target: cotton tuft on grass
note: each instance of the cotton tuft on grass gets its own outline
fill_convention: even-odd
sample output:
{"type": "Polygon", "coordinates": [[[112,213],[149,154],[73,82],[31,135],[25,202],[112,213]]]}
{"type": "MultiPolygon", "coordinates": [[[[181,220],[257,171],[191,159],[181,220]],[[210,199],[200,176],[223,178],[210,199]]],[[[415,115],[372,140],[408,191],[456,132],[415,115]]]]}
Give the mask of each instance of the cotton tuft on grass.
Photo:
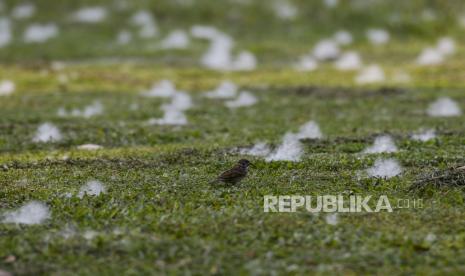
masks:
{"type": "Polygon", "coordinates": [[[132,34],[130,31],[126,30],[121,30],[118,34],[116,40],[117,44],[124,45],[125,45],[131,42],[133,38],[132,34]]]}
{"type": "Polygon", "coordinates": [[[303,154],[303,146],[300,140],[303,139],[318,139],[323,137],[322,133],[317,123],[313,121],[310,121],[303,125],[299,128],[299,132],[295,133],[286,133],[280,146],[271,153],[266,159],[267,162],[274,161],[300,161],[303,154]]]}
{"type": "Polygon", "coordinates": [[[164,49],[185,49],[189,46],[190,40],[188,36],[185,31],[179,30],[175,30],[170,33],[169,33],[167,37],[163,39],[161,43],[161,47],[164,49]]]}
{"type": "Polygon", "coordinates": [[[442,37],[442,38],[438,40],[436,48],[440,53],[446,56],[448,56],[454,54],[456,49],[455,42],[452,38],[448,37],[442,37]]]}
{"type": "Polygon", "coordinates": [[[152,125],[185,125],[188,123],[186,115],[180,110],[178,110],[174,108],[163,108],[164,110],[164,114],[162,118],[153,118],[148,120],[147,124],[152,125]]]}
{"type": "Polygon", "coordinates": [[[366,170],[366,172],[370,177],[385,178],[391,178],[401,174],[402,172],[402,168],[398,162],[394,159],[377,159],[374,165],[366,170]]]}
{"type": "Polygon", "coordinates": [[[287,0],[272,0],[273,2],[272,6],[275,13],[277,17],[284,20],[288,20],[295,19],[298,13],[298,11],[297,7],[287,0]]]}
{"type": "Polygon", "coordinates": [[[97,196],[101,194],[106,192],[106,190],[102,182],[95,180],[93,180],[88,182],[80,188],[80,190],[77,196],[80,198],[82,198],[86,195],[91,196],[97,196]]]}
{"type": "Polygon", "coordinates": [[[205,93],[205,97],[210,98],[225,99],[232,98],[236,97],[238,88],[237,85],[230,81],[225,80],[221,83],[213,90],[205,93]]]}
{"type": "Polygon", "coordinates": [[[56,142],[61,140],[62,136],[59,130],[56,126],[52,124],[47,122],[40,125],[37,130],[35,137],[33,139],[34,142],[56,142]]]}
{"type": "Polygon", "coordinates": [[[361,70],[357,76],[356,76],[355,80],[357,84],[367,84],[383,82],[385,81],[385,76],[384,72],[380,66],[376,65],[369,65],[361,70]]]}
{"type": "Polygon", "coordinates": [[[316,70],[318,67],[318,63],[316,59],[311,55],[303,55],[305,56],[301,56],[299,61],[295,64],[294,68],[299,71],[305,72],[312,71],[316,70]]]}
{"type": "Polygon", "coordinates": [[[273,151],[266,159],[267,162],[274,161],[300,161],[303,154],[303,146],[299,139],[298,135],[291,133],[287,133],[284,137],[281,143],[278,148],[273,151]]]}
{"type": "Polygon", "coordinates": [[[68,112],[63,108],[59,109],[57,114],[61,117],[68,117],[66,116],[76,117],[91,118],[91,117],[103,114],[104,110],[104,109],[103,105],[98,101],[96,101],[91,104],[83,108],[82,110],[78,109],[73,109],[69,112],[68,112]]]}
{"type": "Polygon", "coordinates": [[[386,43],[389,41],[390,37],[389,33],[385,30],[381,29],[369,29],[366,33],[366,35],[368,39],[372,44],[377,45],[381,45],[386,43]]]}
{"type": "Polygon", "coordinates": [[[314,57],[319,60],[323,61],[336,59],[339,55],[340,51],[339,47],[337,43],[330,39],[325,39],[320,41],[314,46],[313,53],[312,51],[314,57]]]}
{"type": "Polygon", "coordinates": [[[171,81],[167,80],[163,80],[157,83],[156,83],[152,86],[150,90],[141,93],[142,96],[149,97],[156,97],[169,98],[174,96],[177,91],[174,85],[171,81]]]}
{"type": "Polygon", "coordinates": [[[59,32],[59,28],[53,23],[50,23],[46,24],[33,24],[29,26],[26,30],[23,35],[23,39],[25,43],[43,43],[57,36],[59,32]]]}
{"type": "Polygon", "coordinates": [[[193,26],[191,29],[192,36],[196,38],[206,39],[210,41],[210,45],[207,50],[203,55],[201,59],[202,65],[210,69],[222,71],[247,71],[254,70],[257,65],[256,57],[250,52],[246,51],[242,51],[235,57],[231,54],[234,47],[234,41],[230,36],[210,26],[193,26]]]}
{"type": "Polygon", "coordinates": [[[318,124],[314,121],[309,121],[303,125],[299,128],[299,132],[297,133],[297,137],[300,139],[319,139],[323,137],[323,135],[318,124]]]}
{"type": "Polygon", "coordinates": [[[11,223],[31,225],[36,224],[40,224],[51,217],[51,214],[48,206],[41,202],[37,201],[32,201],[27,203],[18,209],[14,211],[10,211],[6,212],[3,216],[3,223],[11,223]]]}
{"type": "Polygon", "coordinates": [[[445,58],[455,53],[456,49],[455,42],[452,38],[448,37],[443,37],[439,39],[435,47],[429,47],[424,49],[417,58],[416,61],[417,64],[423,66],[429,66],[442,64],[445,60],[445,58]]]}
{"type": "Polygon", "coordinates": [[[366,148],[362,153],[369,154],[384,153],[388,153],[397,152],[397,148],[393,140],[390,136],[386,135],[382,136],[380,136],[376,138],[372,146],[366,148]]]}
{"type": "Polygon", "coordinates": [[[82,150],[96,150],[103,149],[103,146],[98,145],[94,144],[84,144],[79,146],[78,145],[77,149],[82,150]]]}
{"type": "Polygon", "coordinates": [[[335,65],[336,69],[344,71],[350,70],[354,70],[359,69],[362,65],[362,63],[360,57],[358,53],[353,51],[349,51],[341,55],[338,60],[335,61],[335,65]]]}
{"type": "Polygon", "coordinates": [[[11,41],[13,37],[11,27],[11,20],[5,17],[0,17],[0,48],[7,46],[11,41]]]}
{"type": "Polygon", "coordinates": [[[329,8],[334,8],[339,4],[339,0],[322,0],[324,5],[329,8]]]}
{"type": "Polygon", "coordinates": [[[132,24],[138,26],[139,28],[139,36],[146,39],[156,37],[158,34],[158,27],[155,20],[154,16],[152,15],[150,11],[144,10],[140,10],[133,15],[130,20],[132,24]]]}
{"type": "Polygon", "coordinates": [[[168,96],[171,98],[171,102],[167,104],[162,105],[162,109],[164,112],[163,118],[153,118],[148,120],[147,124],[152,125],[187,125],[187,118],[184,112],[193,106],[192,99],[187,93],[181,91],[177,91],[173,84],[167,81],[164,81],[164,85],[162,82],[155,90],[152,88],[151,96],[156,95],[164,97],[168,96]]]}
{"type": "Polygon", "coordinates": [[[347,31],[343,30],[339,30],[341,31],[336,32],[333,37],[333,40],[340,45],[348,45],[352,43],[353,42],[353,38],[351,34],[347,31]]]}
{"type": "Polygon", "coordinates": [[[251,52],[247,51],[241,51],[236,57],[233,61],[230,69],[236,71],[250,71],[255,69],[257,65],[257,61],[256,58],[251,52]]]}
{"type": "Polygon", "coordinates": [[[107,16],[107,11],[104,7],[96,6],[94,7],[84,7],[73,13],[72,18],[74,21],[82,23],[88,23],[92,24],[101,22],[105,20],[107,16]]]}
{"type": "Polygon", "coordinates": [[[29,18],[35,14],[36,8],[33,3],[23,3],[16,6],[15,6],[12,12],[11,16],[15,19],[25,19],[29,18]]]}
{"type": "Polygon", "coordinates": [[[429,130],[424,130],[412,135],[411,137],[412,139],[417,141],[426,142],[432,140],[436,138],[436,134],[434,129],[427,129],[429,130]]]}
{"type": "Polygon", "coordinates": [[[423,66],[428,65],[438,65],[443,63],[444,61],[444,57],[442,53],[435,48],[433,48],[429,47],[424,49],[417,58],[416,63],[423,66]]]}
{"type": "Polygon", "coordinates": [[[3,80],[1,81],[0,82],[0,96],[6,96],[10,95],[14,92],[16,87],[14,82],[10,80],[3,80]]]}
{"type": "Polygon", "coordinates": [[[248,92],[244,91],[242,91],[236,99],[232,100],[226,101],[225,105],[229,108],[233,108],[246,107],[255,105],[258,101],[258,99],[252,94],[248,92]]]}
{"type": "Polygon", "coordinates": [[[240,149],[239,153],[245,155],[255,156],[260,157],[264,157],[270,154],[271,153],[271,149],[270,148],[266,143],[262,142],[255,144],[254,146],[250,148],[246,148],[240,149]]]}
{"type": "Polygon", "coordinates": [[[456,102],[451,99],[447,97],[441,97],[431,104],[427,110],[427,114],[432,117],[450,117],[459,116],[462,114],[461,110],[459,106],[456,102]]]}
{"type": "Polygon", "coordinates": [[[176,92],[172,97],[171,103],[164,105],[164,108],[170,109],[174,109],[183,111],[187,110],[193,106],[192,99],[187,93],[181,92],[176,92]]]}

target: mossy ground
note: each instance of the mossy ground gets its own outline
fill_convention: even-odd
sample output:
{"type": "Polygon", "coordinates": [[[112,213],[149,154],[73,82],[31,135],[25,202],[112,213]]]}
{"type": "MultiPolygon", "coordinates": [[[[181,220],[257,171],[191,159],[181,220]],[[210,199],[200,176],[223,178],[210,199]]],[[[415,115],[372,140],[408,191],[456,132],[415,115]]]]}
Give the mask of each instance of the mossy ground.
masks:
{"type": "MultiPolygon", "coordinates": [[[[0,257],[15,256],[17,260],[11,263],[0,260],[0,269],[19,274],[87,274],[283,274],[463,274],[465,270],[465,212],[463,187],[431,187],[419,193],[408,189],[417,178],[430,172],[465,164],[464,116],[449,118],[429,118],[425,112],[429,104],[441,96],[449,96],[465,109],[463,64],[464,52],[460,47],[455,56],[439,67],[419,68],[412,63],[420,50],[436,40],[435,33],[454,35],[461,33],[450,18],[458,14],[463,4],[459,1],[434,1],[429,7],[422,1],[404,1],[394,8],[390,1],[359,12],[348,9],[345,4],[316,18],[316,10],[325,8],[309,1],[296,1],[308,16],[285,25],[273,20],[267,25],[260,18],[270,16],[261,9],[265,3],[259,1],[238,19],[224,14],[228,9],[217,1],[199,1],[198,10],[190,16],[188,10],[176,9],[167,1],[153,6],[161,27],[187,27],[195,23],[211,23],[236,37],[239,47],[253,50],[260,62],[258,70],[251,72],[221,73],[199,69],[196,63],[205,47],[201,42],[186,52],[145,51],[136,44],[124,49],[105,48],[114,37],[112,25],[125,15],[114,14],[110,21],[92,32],[84,25],[56,40],[43,45],[38,52],[20,42],[0,51],[4,63],[0,68],[0,77],[16,81],[17,92],[0,100],[0,175],[0,207],[2,211],[14,209],[31,200],[41,200],[51,208],[52,218],[43,224],[32,226],[0,224],[0,257]],[[398,70],[407,71],[413,79],[406,85],[388,81],[380,85],[356,87],[353,81],[355,72],[339,72],[326,65],[312,73],[294,72],[288,63],[310,48],[313,42],[338,30],[345,21],[344,27],[355,33],[355,45],[350,47],[360,51],[365,61],[381,63],[387,75],[398,70]],[[378,196],[387,195],[394,204],[399,199],[423,199],[423,208],[396,209],[391,213],[342,213],[336,226],[327,224],[324,213],[263,213],[263,195],[298,195],[353,194],[378,196]],[[259,158],[250,158],[257,166],[242,184],[235,187],[215,187],[207,184],[215,175],[243,158],[232,150],[264,141],[276,146],[287,131],[294,131],[309,119],[318,122],[324,135],[322,140],[304,140],[305,154],[301,162],[267,162],[259,158]],[[163,115],[160,107],[166,100],[142,98],[138,93],[160,79],[172,79],[176,86],[192,94],[195,106],[186,112],[189,122],[187,126],[147,126],[147,119],[163,115]],[[255,106],[234,110],[224,107],[222,101],[207,99],[201,95],[203,91],[213,88],[223,79],[230,79],[259,98],[255,106]],[[358,179],[359,172],[371,166],[378,156],[397,158],[403,167],[403,175],[389,179],[358,179]],[[359,154],[378,134],[391,134],[400,150],[396,153],[376,155],[359,154]],[[104,104],[104,114],[88,119],[58,117],[58,107],[81,108],[97,100],[104,104]],[[362,38],[365,26],[387,27],[394,36],[389,44],[380,48],[372,47],[362,38]],[[38,124],[51,121],[62,131],[64,139],[55,143],[33,143],[32,139],[38,124]],[[104,182],[108,192],[97,197],[69,198],[64,194],[75,191],[92,178],[104,182]],[[438,20],[425,24],[416,23],[414,14],[423,7],[438,10],[438,20]],[[424,143],[412,141],[409,136],[421,128],[435,128],[438,138],[424,143]],[[92,60],[115,55],[126,57],[147,56],[154,59],[144,62],[129,60],[108,64],[92,60]],[[96,152],[78,151],[76,146],[86,143],[100,144],[105,148],[96,152]],[[53,70],[50,60],[74,61],[60,71],[53,70]],[[402,23],[388,25],[387,20],[392,11],[399,11],[402,23]],[[92,47],[69,43],[80,34],[79,28],[83,28],[81,43],[95,41],[92,47]],[[316,34],[306,30],[306,25],[320,21],[316,34]],[[83,238],[84,231],[96,231],[94,239],[83,238]],[[65,85],[57,80],[62,73],[70,77],[65,85]],[[295,29],[283,41],[283,29],[295,29]],[[232,25],[222,19],[231,17],[239,25],[232,25]],[[330,13],[345,12],[346,16],[334,17],[330,13]],[[210,14],[208,22],[198,22],[210,14]],[[425,238],[433,233],[436,240],[425,238]]],[[[39,7],[38,19],[63,20],[57,11],[71,11],[91,1],[65,1],[54,4],[56,9],[39,7]]],[[[464,39],[456,35],[458,45],[464,39]]]]}

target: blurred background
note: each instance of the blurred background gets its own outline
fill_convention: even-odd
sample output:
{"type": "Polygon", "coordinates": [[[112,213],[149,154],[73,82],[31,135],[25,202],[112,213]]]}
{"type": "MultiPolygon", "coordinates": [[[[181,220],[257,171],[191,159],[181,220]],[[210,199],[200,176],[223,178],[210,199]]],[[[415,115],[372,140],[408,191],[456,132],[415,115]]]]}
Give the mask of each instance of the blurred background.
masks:
{"type": "MultiPolygon", "coordinates": [[[[196,66],[202,64],[202,57],[213,41],[223,40],[218,48],[229,47],[232,55],[248,54],[242,56],[245,61],[241,69],[291,67],[297,63],[306,69],[314,67],[309,60],[302,61],[302,56],[311,54],[316,60],[335,59],[346,50],[356,51],[363,63],[382,63],[388,65],[419,63],[432,63],[418,60],[425,48],[434,48],[440,38],[448,37],[460,45],[465,28],[465,5],[464,1],[416,0],[407,1],[365,0],[342,1],[338,0],[223,0],[219,1],[203,0],[135,1],[124,0],[74,1],[60,1],[44,0],[34,1],[0,0],[0,63],[50,61],[114,61],[118,59],[163,64],[173,66],[196,66]],[[198,26],[214,28],[215,33],[197,29],[198,26]],[[319,53],[315,53],[315,46],[323,40],[327,42],[320,47],[319,53]]],[[[215,53],[217,58],[222,58],[220,53],[215,53]]],[[[441,59],[437,57],[431,57],[431,52],[429,59],[441,59]]]]}

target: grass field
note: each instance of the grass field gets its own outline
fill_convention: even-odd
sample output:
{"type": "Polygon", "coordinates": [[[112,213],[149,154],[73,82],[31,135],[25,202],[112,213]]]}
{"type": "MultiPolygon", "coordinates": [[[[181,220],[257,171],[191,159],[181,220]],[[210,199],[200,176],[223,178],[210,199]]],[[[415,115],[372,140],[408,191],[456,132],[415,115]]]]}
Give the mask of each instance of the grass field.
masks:
{"type": "MultiPolygon", "coordinates": [[[[426,114],[430,104],[442,97],[449,97],[465,110],[464,30],[458,22],[465,5],[460,1],[341,1],[335,8],[328,8],[320,1],[289,1],[298,7],[298,16],[290,21],[277,18],[266,1],[191,1],[61,1],[44,0],[35,3],[36,11],[31,18],[12,21],[12,41],[0,49],[0,80],[12,80],[16,86],[14,93],[0,98],[0,272],[18,275],[141,275],[159,274],[282,275],[358,275],[362,274],[429,275],[462,275],[465,271],[465,181],[460,175],[456,186],[447,176],[438,186],[427,185],[419,189],[409,189],[417,180],[434,173],[465,165],[464,115],[449,117],[433,117],[426,114]],[[423,208],[395,208],[393,212],[365,213],[338,213],[335,223],[327,213],[263,213],[263,195],[346,195],[377,196],[387,195],[392,203],[402,200],[422,200],[423,208]],[[235,50],[246,49],[257,57],[257,69],[250,71],[217,71],[204,68],[198,63],[209,43],[193,38],[187,49],[161,50],[154,46],[172,29],[189,30],[193,24],[213,25],[235,39],[235,50]],[[384,71],[385,80],[367,84],[356,83],[355,79],[360,70],[342,71],[334,69],[331,62],[322,62],[314,72],[298,72],[291,66],[321,39],[330,37],[341,28],[351,32],[354,42],[342,49],[359,51],[364,65],[379,64],[384,71]],[[238,150],[264,141],[273,149],[278,147],[285,133],[294,131],[310,120],[317,122],[324,138],[300,140],[305,151],[300,161],[267,161],[263,158],[240,154],[238,150]],[[185,125],[150,125],[147,120],[164,116],[162,108],[170,99],[142,96],[140,92],[166,78],[191,97],[193,106],[184,112],[188,121],[185,125]],[[150,39],[133,38],[127,45],[117,45],[114,38],[123,27],[135,32],[126,20],[139,9],[146,9],[155,15],[160,34],[150,39]],[[203,95],[224,80],[232,81],[258,98],[256,105],[234,109],[226,107],[223,100],[207,98],[203,95]],[[30,225],[5,222],[1,217],[31,201],[40,201],[50,209],[50,217],[40,224],[30,225]],[[420,52],[445,36],[453,38],[456,44],[454,55],[437,66],[418,66],[415,61],[420,52]],[[242,158],[249,158],[255,165],[247,178],[238,186],[210,185],[210,180],[242,158]],[[38,22],[54,22],[61,28],[58,36],[40,44],[23,42],[21,38],[25,26],[38,22]],[[402,166],[402,174],[391,178],[367,177],[362,174],[379,158],[394,158],[402,166]],[[104,5],[108,12],[106,19],[96,24],[73,23],[68,16],[82,6],[104,5]],[[391,135],[398,149],[393,153],[361,154],[379,135],[391,135]],[[55,142],[34,142],[38,126],[49,121],[59,129],[62,138],[55,142]],[[103,112],[89,118],[59,115],[59,110],[82,109],[97,101],[103,108],[103,112]],[[367,28],[384,28],[390,33],[389,43],[373,46],[364,36],[367,28]],[[98,196],[78,196],[81,187],[92,179],[102,182],[106,191],[98,196]],[[426,142],[414,141],[410,136],[422,129],[435,129],[436,137],[426,142]],[[77,146],[91,143],[104,147],[95,151],[78,150],[77,146]],[[392,79],[399,72],[409,76],[408,81],[399,82],[392,79]]],[[[18,1],[1,1],[0,18],[9,16],[18,1]]]]}

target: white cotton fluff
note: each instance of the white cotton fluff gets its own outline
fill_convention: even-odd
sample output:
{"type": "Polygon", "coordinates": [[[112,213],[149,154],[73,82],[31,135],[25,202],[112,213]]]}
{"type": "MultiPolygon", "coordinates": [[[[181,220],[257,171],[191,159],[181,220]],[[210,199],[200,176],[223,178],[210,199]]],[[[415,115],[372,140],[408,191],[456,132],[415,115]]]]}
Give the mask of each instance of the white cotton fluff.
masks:
{"type": "Polygon", "coordinates": [[[121,45],[125,45],[131,42],[132,40],[132,33],[129,31],[125,30],[121,30],[118,34],[116,39],[117,43],[121,45]]]}
{"type": "Polygon", "coordinates": [[[357,76],[356,76],[355,80],[357,84],[368,84],[373,83],[382,82],[385,80],[385,76],[384,72],[380,66],[376,65],[369,65],[361,70],[357,76]]]}
{"type": "Polygon", "coordinates": [[[229,71],[233,70],[240,71],[252,70],[256,68],[257,62],[255,56],[250,52],[246,51],[242,51],[235,57],[233,57],[232,52],[234,46],[234,42],[232,38],[226,34],[219,31],[215,28],[210,26],[203,26],[193,26],[191,29],[191,35],[196,38],[200,38],[210,40],[210,45],[207,50],[203,55],[201,59],[201,64],[210,69],[224,71],[229,71]]]}
{"type": "Polygon", "coordinates": [[[333,8],[337,6],[339,2],[339,0],[323,0],[324,5],[329,8],[333,8]]]}
{"type": "Polygon", "coordinates": [[[318,63],[315,58],[311,55],[305,55],[300,57],[299,61],[295,64],[294,68],[299,71],[306,72],[316,70],[318,67],[318,63]]]}
{"type": "Polygon", "coordinates": [[[170,33],[169,33],[167,37],[163,39],[161,43],[161,47],[164,49],[184,49],[188,47],[190,42],[188,35],[184,31],[180,30],[175,30],[170,33]]]}
{"type": "Polygon", "coordinates": [[[59,30],[57,26],[58,25],[56,25],[52,23],[47,23],[49,24],[33,24],[28,27],[24,33],[23,38],[24,42],[29,43],[43,43],[54,37],[58,35],[59,30]]]}
{"type": "Polygon", "coordinates": [[[389,41],[390,37],[389,33],[385,30],[381,29],[369,29],[366,33],[366,35],[368,39],[372,44],[377,45],[381,45],[386,43],[389,41]]]}
{"type": "Polygon", "coordinates": [[[441,97],[431,104],[430,105],[427,111],[427,114],[432,117],[447,117],[460,116],[462,112],[459,106],[456,102],[451,99],[447,97],[441,97]]]}
{"type": "Polygon", "coordinates": [[[300,139],[319,139],[323,137],[323,135],[318,124],[314,121],[309,121],[300,127],[297,136],[300,139]]]}
{"type": "Polygon", "coordinates": [[[347,31],[343,30],[339,30],[341,31],[336,32],[333,37],[333,40],[340,45],[348,45],[352,43],[353,41],[352,35],[347,31]]]}
{"type": "Polygon", "coordinates": [[[196,38],[213,40],[214,38],[218,36],[220,32],[214,27],[210,26],[200,25],[196,25],[192,26],[190,31],[192,36],[196,38]]]}
{"type": "Polygon", "coordinates": [[[247,155],[262,157],[264,157],[270,154],[271,153],[271,149],[270,148],[266,143],[262,142],[255,144],[254,146],[250,148],[244,148],[239,150],[240,154],[247,155]]]}
{"type": "Polygon", "coordinates": [[[223,99],[232,98],[236,97],[238,88],[237,85],[230,81],[223,81],[220,85],[213,90],[205,93],[206,98],[214,98],[223,99]]]}
{"type": "Polygon", "coordinates": [[[40,125],[37,130],[35,137],[33,139],[34,142],[54,142],[58,141],[62,139],[62,136],[59,130],[56,126],[52,124],[47,122],[40,125]]]}
{"type": "Polygon", "coordinates": [[[139,36],[143,38],[152,38],[158,35],[158,28],[154,17],[150,12],[145,10],[141,10],[134,14],[131,18],[131,23],[139,27],[139,36]]]}
{"type": "Polygon", "coordinates": [[[250,52],[246,51],[241,51],[236,57],[233,61],[231,66],[231,70],[242,71],[250,71],[255,69],[257,65],[256,57],[250,52]]]}
{"type": "Polygon", "coordinates": [[[399,164],[395,159],[377,159],[375,162],[374,166],[367,169],[366,171],[368,175],[368,176],[373,177],[386,178],[390,178],[398,175],[402,173],[402,168],[399,164]]]}
{"type": "Polygon", "coordinates": [[[103,147],[99,145],[93,144],[84,144],[79,146],[78,145],[77,149],[82,150],[96,150],[103,149],[103,147]]]}
{"type": "Polygon", "coordinates": [[[436,49],[442,54],[446,56],[454,54],[456,49],[455,45],[455,41],[452,38],[448,37],[444,37],[440,39],[439,39],[437,43],[436,49]]]}
{"type": "Polygon", "coordinates": [[[336,213],[330,213],[332,214],[328,214],[325,216],[325,220],[327,224],[332,225],[337,225],[339,220],[338,218],[338,214],[336,213]]]}
{"type": "Polygon", "coordinates": [[[90,105],[85,107],[83,111],[80,113],[82,114],[81,116],[85,118],[89,118],[97,115],[101,115],[102,114],[104,109],[102,104],[98,101],[95,101],[94,103],[90,105]]]}
{"type": "Polygon", "coordinates": [[[10,80],[3,80],[1,81],[0,82],[0,96],[6,96],[10,95],[14,92],[16,87],[14,82],[10,80]]]}
{"type": "Polygon", "coordinates": [[[83,23],[98,23],[104,21],[107,16],[107,11],[104,7],[96,6],[94,7],[84,7],[73,13],[72,18],[75,21],[83,23]]]}
{"type": "Polygon", "coordinates": [[[159,119],[157,118],[153,118],[148,120],[147,124],[152,125],[186,125],[188,121],[187,120],[186,116],[183,112],[183,111],[170,107],[172,108],[164,108],[164,115],[163,117],[159,119]]]}
{"type": "Polygon", "coordinates": [[[376,138],[373,145],[369,147],[368,147],[362,152],[367,154],[382,153],[389,153],[396,152],[397,148],[391,136],[385,135],[376,138]]]}
{"type": "Polygon", "coordinates": [[[424,49],[417,58],[416,63],[419,65],[427,66],[430,65],[438,65],[444,62],[445,57],[449,56],[455,53],[456,49],[455,42],[452,38],[446,37],[442,37],[444,38],[439,39],[435,47],[429,47],[424,49]]]}
{"type": "Polygon", "coordinates": [[[332,40],[328,39],[324,39],[324,40],[319,41],[314,47],[312,52],[314,57],[319,60],[332,60],[338,57],[340,53],[339,45],[335,42],[332,40]]]}
{"type": "Polygon", "coordinates": [[[51,217],[50,211],[47,205],[41,202],[37,201],[31,201],[22,206],[18,210],[6,212],[3,216],[3,222],[5,223],[28,224],[26,225],[38,224],[42,223],[51,217]]]}
{"type": "Polygon", "coordinates": [[[36,10],[36,7],[31,3],[24,3],[15,7],[12,12],[12,17],[16,19],[25,19],[30,17],[33,16],[36,10]]]}
{"type": "Polygon", "coordinates": [[[423,130],[411,136],[412,139],[418,141],[425,142],[436,138],[436,134],[434,129],[429,129],[427,130],[423,130]]]}
{"type": "Polygon", "coordinates": [[[349,70],[354,70],[359,69],[362,65],[361,59],[358,53],[353,51],[349,51],[341,55],[337,61],[336,59],[335,65],[336,69],[344,71],[349,70]]]}
{"type": "Polygon", "coordinates": [[[11,41],[12,40],[12,36],[11,23],[9,19],[5,17],[0,17],[0,48],[7,46],[11,41]]]}
{"type": "Polygon", "coordinates": [[[275,0],[272,7],[277,17],[281,19],[288,20],[296,18],[298,11],[297,7],[287,0],[275,0]]]}
{"type": "Polygon", "coordinates": [[[149,119],[148,124],[151,125],[187,125],[187,120],[186,115],[182,112],[192,107],[192,100],[190,96],[186,93],[178,91],[175,91],[171,97],[171,102],[162,106],[162,110],[164,111],[164,115],[161,119],[155,118],[149,119]]]}
{"type": "Polygon", "coordinates": [[[96,101],[91,104],[83,108],[82,110],[78,109],[73,109],[69,112],[68,112],[63,108],[59,108],[57,115],[61,117],[71,116],[74,117],[79,117],[88,118],[99,115],[103,114],[104,108],[102,104],[98,101],[96,101]]]}
{"type": "Polygon", "coordinates": [[[271,154],[267,156],[265,160],[268,162],[273,161],[300,161],[301,157],[303,154],[303,146],[299,139],[298,135],[291,133],[287,133],[284,137],[281,143],[278,148],[274,150],[271,154]]]}
{"type": "Polygon", "coordinates": [[[310,121],[300,127],[298,133],[286,133],[280,146],[266,158],[266,161],[277,161],[281,160],[286,161],[300,161],[301,157],[303,154],[303,146],[299,139],[318,139],[323,137],[322,133],[317,123],[313,121],[310,121]]]}
{"type": "Polygon", "coordinates": [[[201,57],[201,62],[205,67],[216,70],[230,70],[231,68],[232,59],[231,52],[233,47],[233,43],[230,37],[223,35],[219,35],[213,39],[206,53],[201,57]]]}
{"type": "Polygon", "coordinates": [[[81,187],[79,192],[77,196],[80,198],[82,198],[86,195],[91,196],[97,196],[101,194],[106,192],[106,190],[102,182],[95,180],[91,180],[81,187]]]}
{"type": "Polygon", "coordinates": [[[171,81],[167,80],[163,80],[159,82],[154,84],[149,90],[141,93],[142,96],[149,97],[159,97],[166,98],[173,97],[177,91],[174,85],[171,81]]]}
{"type": "Polygon", "coordinates": [[[242,91],[236,99],[232,100],[226,101],[225,105],[229,108],[233,108],[246,107],[254,105],[258,102],[258,99],[252,94],[248,92],[244,91],[242,91]]]}
{"type": "Polygon", "coordinates": [[[163,105],[165,109],[175,109],[179,110],[184,111],[192,107],[193,106],[192,99],[187,93],[181,92],[176,92],[172,97],[171,103],[167,105],[163,105]]]}
{"type": "Polygon", "coordinates": [[[438,49],[429,47],[423,50],[417,58],[415,62],[419,65],[438,65],[444,62],[444,56],[438,49]]]}

